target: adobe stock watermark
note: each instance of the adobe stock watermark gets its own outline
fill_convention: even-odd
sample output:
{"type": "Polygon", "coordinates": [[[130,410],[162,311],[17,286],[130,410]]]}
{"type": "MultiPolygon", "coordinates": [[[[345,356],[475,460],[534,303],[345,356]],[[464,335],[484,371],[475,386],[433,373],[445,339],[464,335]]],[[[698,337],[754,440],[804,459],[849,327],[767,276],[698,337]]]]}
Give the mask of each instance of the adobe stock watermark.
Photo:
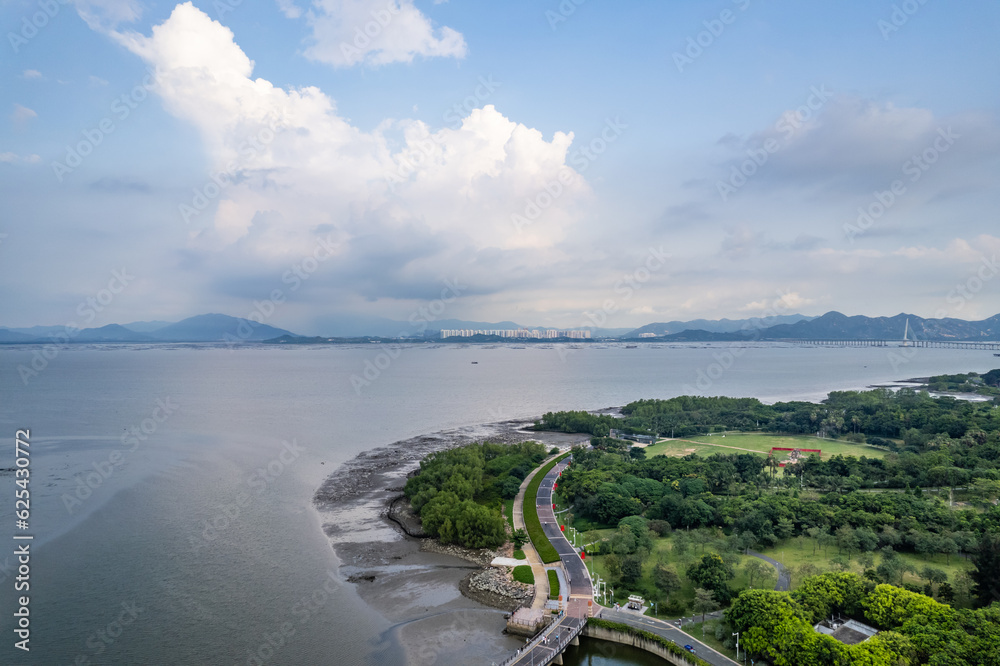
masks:
{"type": "MultiPolygon", "coordinates": [[[[873,200],[866,206],[860,206],[857,211],[858,215],[854,223],[845,223],[842,228],[849,242],[854,243],[856,238],[866,233],[891,208],[909,191],[903,179],[896,179],[891,182],[886,190],[876,190],[873,194],[873,200]]],[[[911,184],[918,182],[938,161],[942,155],[951,149],[957,139],[962,138],[949,127],[938,128],[936,136],[930,145],[918,154],[913,155],[902,164],[901,171],[911,184]]]]}
{"type": "MultiPolygon", "coordinates": [[[[981,292],[1000,272],[1000,264],[995,254],[989,258],[981,256],[979,264],[964,281],[958,283],[945,295],[945,301],[949,307],[942,307],[935,311],[934,317],[938,319],[953,316],[959,312],[981,292]]],[[[914,346],[905,346],[890,351],[887,355],[887,359],[894,371],[911,361],[917,354],[920,347],[914,346]]]]}
{"type": "Polygon", "coordinates": [[[328,604],[332,596],[341,587],[333,570],[328,572],[323,584],[317,587],[309,594],[303,597],[291,607],[290,614],[297,622],[287,620],[281,623],[271,631],[261,633],[261,641],[256,647],[247,648],[245,666],[263,666],[275,658],[278,652],[290,642],[297,632],[296,626],[300,627],[305,625],[324,607],[328,604]]]}
{"type": "Polygon", "coordinates": [[[382,34],[385,29],[399,13],[401,9],[396,0],[389,0],[386,4],[384,9],[372,10],[368,14],[373,18],[362,26],[355,26],[352,43],[342,42],[339,47],[346,62],[351,63],[357,63],[361,61],[369,48],[382,34]]]}
{"type": "MultiPolygon", "coordinates": [[[[440,132],[429,134],[426,138],[407,143],[407,148],[392,158],[396,168],[386,175],[385,179],[390,191],[395,193],[397,186],[406,182],[420,167],[430,163],[437,151],[435,147],[440,145],[444,139],[440,132]]],[[[442,119],[450,129],[457,130],[461,128],[464,118],[475,109],[479,108],[502,86],[501,82],[495,81],[492,74],[478,77],[477,84],[469,95],[454,104],[443,113],[442,119]]]]}
{"type": "Polygon", "coordinates": [[[121,603],[121,610],[115,618],[102,627],[90,634],[85,643],[90,653],[79,653],[73,660],[73,666],[89,666],[103,663],[107,663],[107,658],[103,657],[94,661],[90,660],[101,656],[125,633],[126,628],[134,624],[145,611],[134,601],[121,603]]]}
{"type": "Polygon", "coordinates": [[[300,457],[306,449],[298,444],[295,438],[291,442],[283,441],[281,448],[275,457],[249,474],[243,484],[245,488],[237,491],[232,502],[217,507],[218,511],[212,518],[203,520],[197,539],[191,535],[188,539],[192,552],[196,553],[218,539],[220,535],[238,521],[244,510],[248,507],[281,477],[285,470],[300,457]]]}
{"type": "Polygon", "coordinates": [[[185,224],[190,224],[191,220],[199,215],[229,187],[235,183],[239,173],[249,161],[261,154],[287,126],[284,120],[271,118],[263,128],[248,136],[235,147],[242,161],[230,160],[223,170],[210,175],[203,185],[192,190],[192,197],[189,203],[179,203],[178,208],[179,215],[185,224]]]}
{"type": "Polygon", "coordinates": [[[58,182],[63,182],[65,176],[71,173],[82,165],[85,159],[118,127],[117,123],[124,122],[140,104],[147,99],[158,78],[158,74],[153,69],[147,69],[147,73],[143,80],[129,91],[121,95],[112,102],[109,115],[100,120],[95,127],[82,130],[83,139],[72,145],[65,145],[66,153],[63,161],[52,161],[51,166],[58,182]]]}
{"type": "Polygon", "coordinates": [[[243,4],[243,0],[213,0],[213,6],[218,20],[221,24],[225,15],[233,12],[243,4]]]}
{"type": "Polygon", "coordinates": [[[810,93],[803,104],[794,110],[787,112],[775,123],[774,130],[784,135],[781,140],[774,137],[767,138],[760,147],[746,150],[747,159],[732,167],[728,180],[717,180],[716,187],[723,202],[727,202],[729,198],[741,188],[769,161],[770,157],[782,149],[794,133],[811,120],[833,95],[824,85],[810,87],[810,93]]]}
{"type": "Polygon", "coordinates": [[[557,10],[546,10],[545,17],[552,31],[556,30],[559,24],[566,22],[576,11],[578,7],[584,4],[587,0],[561,0],[556,9],[557,10]]]}
{"type": "MultiPolygon", "coordinates": [[[[237,326],[236,335],[225,333],[223,339],[231,351],[252,337],[256,327],[263,324],[273,316],[277,310],[288,299],[284,288],[279,287],[272,290],[266,299],[253,301],[253,308],[237,326]]],[[[311,253],[285,271],[281,277],[281,283],[288,286],[287,293],[294,293],[318,270],[321,265],[335,255],[338,248],[328,233],[327,236],[318,238],[311,253]]]]}
{"type": "MultiPolygon", "coordinates": [[[[727,27],[735,23],[738,17],[737,13],[728,8],[721,11],[717,17],[703,21],[704,30],[699,31],[696,35],[687,39],[686,47],[682,51],[675,51],[672,55],[673,61],[679,72],[683,73],[686,67],[692,64],[703,55],[706,49],[710,48],[725,31],[727,27]]],[[[731,0],[741,13],[750,6],[752,0],[731,0]]]]}
{"type": "Polygon", "coordinates": [[[38,0],[37,5],[40,9],[22,17],[19,32],[8,31],[7,37],[13,51],[16,54],[33,39],[61,12],[61,6],[70,4],[72,0],[38,0]]]}
{"type": "MultiPolygon", "coordinates": [[[[606,325],[610,316],[620,311],[625,304],[652,279],[653,275],[664,269],[672,255],[661,246],[659,248],[649,247],[644,260],[629,273],[625,274],[613,284],[613,291],[616,297],[604,299],[596,310],[583,312],[584,318],[579,327],[584,328],[598,328],[606,325]]],[[[557,345],[556,350],[563,362],[576,350],[557,345]]]]}
{"type": "Polygon", "coordinates": [[[628,127],[618,117],[605,119],[605,125],[598,135],[572,153],[567,160],[568,164],[560,168],[555,180],[545,182],[536,194],[526,198],[524,207],[520,213],[513,213],[510,218],[515,229],[520,233],[525,227],[533,224],[540,218],[544,211],[551,207],[562,195],[567,187],[572,184],[578,174],[585,173],[596,160],[607,151],[608,147],[619,139],[628,127]]]}
{"type": "Polygon", "coordinates": [[[101,487],[142,444],[148,440],[171,415],[177,410],[179,406],[169,397],[156,399],[156,406],[148,417],[144,419],[137,425],[128,428],[121,438],[122,450],[112,450],[103,460],[92,463],[93,471],[75,475],[76,487],[72,493],[62,493],[61,500],[70,516],[101,487]]]}
{"type": "Polygon", "coordinates": [[[703,368],[697,369],[695,385],[685,384],[682,389],[683,395],[704,395],[714,386],[715,382],[722,378],[746,352],[748,348],[744,346],[746,342],[752,342],[760,339],[760,333],[770,325],[764,320],[786,314],[790,311],[786,299],[790,292],[776,291],[778,297],[756,317],[752,318],[741,326],[741,331],[748,334],[744,340],[731,343],[721,350],[712,354],[714,361],[703,368]]]}
{"type": "MultiPolygon", "coordinates": [[[[456,301],[468,287],[460,283],[459,279],[451,280],[446,279],[439,297],[419,307],[409,315],[408,321],[414,328],[410,331],[401,331],[398,335],[401,339],[415,334],[422,335],[426,332],[430,323],[441,319],[450,304],[456,301]]],[[[363,372],[352,374],[349,380],[356,394],[360,396],[363,390],[379,379],[382,375],[403,352],[404,348],[402,344],[382,346],[382,350],[372,357],[365,359],[363,372]]]]}
{"type": "MultiPolygon", "coordinates": [[[[116,296],[122,293],[135,278],[125,267],[119,270],[113,270],[106,287],[99,290],[79,303],[75,312],[84,319],[84,324],[89,324],[115,300],[116,296]]],[[[30,365],[18,364],[18,374],[26,387],[30,380],[44,371],[60,352],[60,345],[69,343],[77,337],[82,330],[75,320],[65,324],[62,331],[52,336],[54,342],[34,350],[30,365]]]]}
{"type": "Polygon", "coordinates": [[[888,19],[881,19],[877,20],[876,25],[880,32],[884,41],[888,41],[893,33],[898,32],[929,0],[904,0],[902,3],[892,5],[892,11],[888,19]]]}

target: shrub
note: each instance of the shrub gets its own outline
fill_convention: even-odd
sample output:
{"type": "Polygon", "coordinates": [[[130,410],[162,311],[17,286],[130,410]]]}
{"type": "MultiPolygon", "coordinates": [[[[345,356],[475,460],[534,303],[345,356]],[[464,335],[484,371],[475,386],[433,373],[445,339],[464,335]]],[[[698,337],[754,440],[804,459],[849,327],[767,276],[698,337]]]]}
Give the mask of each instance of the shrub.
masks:
{"type": "Polygon", "coordinates": [[[518,549],[520,550],[515,550],[513,554],[515,559],[522,560],[526,560],[526,556],[523,550],[518,549]]]}
{"type": "Polygon", "coordinates": [[[512,575],[514,580],[525,584],[534,585],[534,576],[531,567],[527,565],[522,565],[513,568],[512,575]]]}
{"type": "Polygon", "coordinates": [[[560,593],[560,585],[558,576],[555,570],[548,568],[547,572],[549,584],[549,599],[557,599],[560,593]]]}

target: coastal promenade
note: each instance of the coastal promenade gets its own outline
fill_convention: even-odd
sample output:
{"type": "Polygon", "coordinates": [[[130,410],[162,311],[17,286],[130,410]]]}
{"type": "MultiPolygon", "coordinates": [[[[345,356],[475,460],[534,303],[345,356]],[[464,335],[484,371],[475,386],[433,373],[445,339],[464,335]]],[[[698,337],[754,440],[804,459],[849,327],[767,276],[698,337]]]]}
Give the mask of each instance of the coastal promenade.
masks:
{"type": "MultiPolygon", "coordinates": [[[[568,645],[576,644],[588,618],[592,616],[629,625],[659,635],[681,646],[690,645],[695,648],[696,655],[715,666],[740,666],[736,663],[668,622],[625,611],[616,611],[599,606],[593,597],[593,588],[591,578],[579,551],[571,544],[561,529],[553,508],[553,492],[560,473],[571,463],[567,458],[551,469],[542,481],[537,494],[537,511],[544,531],[560,556],[560,565],[569,584],[564,613],[529,642],[521,651],[504,662],[504,666],[544,666],[552,663],[561,664],[561,653],[568,645]]],[[[523,528],[523,501],[514,501],[514,526],[523,528]]],[[[533,474],[526,479],[518,498],[523,499],[523,491],[533,474]]],[[[537,585],[540,576],[536,573],[536,603],[540,597],[537,585]]],[[[547,579],[545,583],[546,593],[541,597],[544,608],[548,585],[547,579]]],[[[541,576],[545,578],[544,567],[541,576]]]]}
{"type": "MultiPolygon", "coordinates": [[[[545,568],[533,544],[529,541],[522,546],[522,550],[525,554],[527,563],[531,568],[535,583],[533,600],[531,605],[532,609],[544,609],[549,595],[549,584],[545,568]]],[[[528,485],[541,468],[537,468],[525,477],[513,504],[513,526],[515,530],[526,530],[523,511],[524,496],[528,485]]]]}

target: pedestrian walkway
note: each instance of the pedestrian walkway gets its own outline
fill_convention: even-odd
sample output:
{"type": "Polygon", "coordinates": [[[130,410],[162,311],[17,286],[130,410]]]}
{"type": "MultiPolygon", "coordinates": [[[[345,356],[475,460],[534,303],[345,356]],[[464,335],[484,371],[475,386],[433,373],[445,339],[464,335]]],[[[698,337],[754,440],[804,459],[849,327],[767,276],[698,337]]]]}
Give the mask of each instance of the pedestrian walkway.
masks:
{"type": "MultiPolygon", "coordinates": [[[[522,563],[531,566],[535,582],[534,596],[530,608],[544,609],[548,600],[549,590],[548,577],[540,557],[531,542],[529,540],[521,547],[526,556],[526,561],[522,563]]],[[[548,461],[548,459],[542,463],[523,480],[513,504],[513,522],[515,531],[519,529],[526,531],[523,515],[524,507],[524,497],[527,486],[538,470],[542,466],[548,461]]]]}

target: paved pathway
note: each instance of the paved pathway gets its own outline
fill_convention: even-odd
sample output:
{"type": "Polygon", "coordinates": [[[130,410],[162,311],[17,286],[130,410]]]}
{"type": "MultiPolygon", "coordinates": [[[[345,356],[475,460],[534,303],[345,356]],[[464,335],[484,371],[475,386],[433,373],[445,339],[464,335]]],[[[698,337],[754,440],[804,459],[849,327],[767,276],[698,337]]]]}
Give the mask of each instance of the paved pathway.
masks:
{"type": "Polygon", "coordinates": [[[762,560],[772,565],[778,571],[778,578],[777,583],[774,589],[777,591],[788,591],[790,588],[790,574],[785,566],[781,563],[771,558],[751,550],[747,550],[748,555],[762,560]]]}
{"type": "MultiPolygon", "coordinates": [[[[533,545],[528,541],[523,545],[522,550],[526,556],[526,563],[531,566],[535,582],[534,595],[530,608],[543,609],[548,599],[549,591],[548,579],[544,566],[533,545]]],[[[538,470],[537,468],[523,480],[513,505],[513,522],[515,530],[521,529],[527,531],[525,525],[523,517],[523,507],[524,497],[527,486],[538,470]]]]}

